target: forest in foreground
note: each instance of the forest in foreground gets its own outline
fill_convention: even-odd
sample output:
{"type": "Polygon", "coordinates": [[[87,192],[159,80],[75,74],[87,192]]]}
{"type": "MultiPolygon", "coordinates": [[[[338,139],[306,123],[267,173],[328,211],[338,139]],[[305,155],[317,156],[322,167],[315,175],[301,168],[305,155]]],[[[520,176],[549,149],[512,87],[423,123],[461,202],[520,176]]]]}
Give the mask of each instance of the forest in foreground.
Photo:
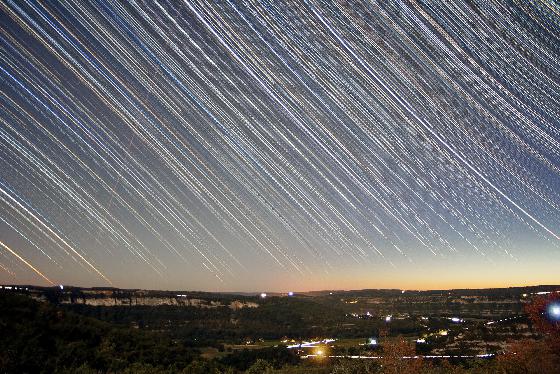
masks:
{"type": "MultiPolygon", "coordinates": [[[[0,373],[266,373],[467,373],[560,373],[560,330],[558,322],[547,318],[547,307],[560,300],[558,293],[536,297],[525,306],[526,317],[536,334],[529,339],[511,340],[505,349],[492,357],[475,359],[423,359],[418,345],[410,342],[408,329],[385,330],[374,320],[363,322],[360,328],[369,329],[368,333],[387,336],[379,346],[356,352],[332,345],[330,354],[312,354],[302,355],[302,351],[287,348],[285,344],[240,344],[241,337],[255,336],[260,326],[265,335],[276,327],[277,333],[265,336],[271,339],[291,333],[301,335],[316,333],[316,328],[309,330],[305,328],[307,323],[322,323],[330,328],[322,333],[336,334],[336,326],[341,326],[336,309],[320,313],[320,305],[310,299],[296,299],[278,298],[269,302],[273,306],[243,310],[235,315],[241,321],[229,328],[219,322],[232,317],[222,310],[209,312],[203,309],[163,307],[92,307],[60,305],[50,301],[40,302],[22,294],[0,291],[0,373]],[[163,328],[165,320],[173,324],[182,314],[193,328],[163,328]],[[362,356],[376,356],[376,359],[347,358],[357,353],[362,356]],[[317,316],[310,319],[306,320],[303,316],[317,316]],[[252,320],[253,324],[245,323],[245,319],[252,320]]],[[[341,335],[357,333],[341,330],[341,335]]]]}

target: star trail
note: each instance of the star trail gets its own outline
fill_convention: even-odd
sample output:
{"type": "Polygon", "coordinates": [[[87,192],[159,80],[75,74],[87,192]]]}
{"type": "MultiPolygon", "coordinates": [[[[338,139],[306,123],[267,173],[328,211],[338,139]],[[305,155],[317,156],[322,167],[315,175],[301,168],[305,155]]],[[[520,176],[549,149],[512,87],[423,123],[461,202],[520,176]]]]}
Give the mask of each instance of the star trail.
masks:
{"type": "Polygon", "coordinates": [[[345,2],[205,1],[76,1],[48,2],[0,0],[0,72],[0,282],[191,289],[268,289],[403,286],[429,286],[439,270],[449,285],[495,284],[498,278],[519,271],[510,282],[552,280],[560,255],[560,7],[554,1],[472,1],[458,2],[402,1],[345,2]],[[474,276],[465,276],[460,269],[480,269],[474,276]]]}

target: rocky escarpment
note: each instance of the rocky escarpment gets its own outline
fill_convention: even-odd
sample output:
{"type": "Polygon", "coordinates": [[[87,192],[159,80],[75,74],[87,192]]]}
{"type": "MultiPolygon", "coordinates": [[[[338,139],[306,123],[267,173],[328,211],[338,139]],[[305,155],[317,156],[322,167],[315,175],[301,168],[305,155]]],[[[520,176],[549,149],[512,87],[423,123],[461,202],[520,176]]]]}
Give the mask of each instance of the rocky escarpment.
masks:
{"type": "MultiPolygon", "coordinates": [[[[78,292],[60,292],[57,296],[57,302],[61,304],[100,306],[110,307],[115,306],[182,306],[187,307],[210,308],[228,307],[233,310],[245,308],[255,308],[259,306],[257,303],[249,301],[233,300],[216,300],[200,298],[192,295],[180,294],[163,294],[155,295],[148,292],[140,291],[125,292],[111,291],[94,291],[89,290],[78,292]]],[[[32,295],[36,300],[45,301],[47,297],[42,293],[32,295]]]]}

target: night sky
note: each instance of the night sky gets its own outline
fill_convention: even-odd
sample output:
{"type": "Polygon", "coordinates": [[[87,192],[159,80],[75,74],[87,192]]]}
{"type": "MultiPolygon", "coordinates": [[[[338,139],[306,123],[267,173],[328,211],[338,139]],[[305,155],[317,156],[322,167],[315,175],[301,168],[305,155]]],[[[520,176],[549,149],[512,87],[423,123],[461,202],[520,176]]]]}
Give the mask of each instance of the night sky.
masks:
{"type": "Polygon", "coordinates": [[[99,1],[40,2],[0,0],[0,282],[5,283],[224,291],[275,291],[325,289],[487,287],[560,283],[560,7],[551,1],[465,1],[281,2],[99,1]]]}

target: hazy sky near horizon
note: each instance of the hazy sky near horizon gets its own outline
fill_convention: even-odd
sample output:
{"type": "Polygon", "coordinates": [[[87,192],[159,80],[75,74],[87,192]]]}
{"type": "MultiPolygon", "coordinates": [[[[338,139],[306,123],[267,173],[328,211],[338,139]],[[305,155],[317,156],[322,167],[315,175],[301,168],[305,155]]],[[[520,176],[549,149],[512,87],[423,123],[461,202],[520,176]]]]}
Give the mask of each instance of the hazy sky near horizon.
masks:
{"type": "Polygon", "coordinates": [[[233,291],[387,288],[414,289],[499,286],[560,283],[560,8],[547,1],[400,2],[284,2],[98,1],[39,2],[9,0],[0,2],[0,283],[63,284],[133,288],[233,291]]]}

